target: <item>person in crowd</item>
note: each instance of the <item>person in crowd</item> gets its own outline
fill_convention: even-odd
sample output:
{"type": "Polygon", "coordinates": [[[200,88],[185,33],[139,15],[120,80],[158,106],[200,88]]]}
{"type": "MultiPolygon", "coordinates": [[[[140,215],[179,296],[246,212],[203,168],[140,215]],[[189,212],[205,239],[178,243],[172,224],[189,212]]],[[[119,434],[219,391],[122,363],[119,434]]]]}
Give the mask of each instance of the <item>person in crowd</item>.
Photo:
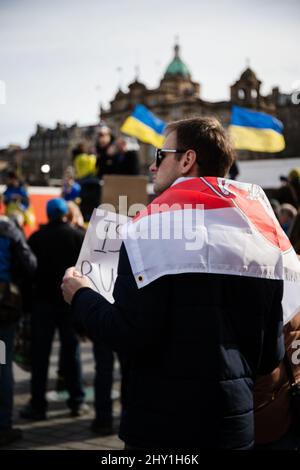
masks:
{"type": "Polygon", "coordinates": [[[288,176],[281,176],[280,178],[283,184],[277,191],[274,195],[281,205],[286,203],[292,205],[298,209],[300,205],[300,168],[294,168],[289,172],[288,176]]]}
{"type": "Polygon", "coordinates": [[[278,219],[281,226],[286,234],[289,235],[291,229],[295,218],[297,214],[297,210],[295,207],[290,204],[284,203],[286,204],[281,204],[281,205],[278,210],[278,219]]]}
{"type": "MultiPolygon", "coordinates": [[[[94,395],[95,418],[91,424],[91,430],[96,434],[100,436],[110,435],[114,433],[113,423],[112,402],[111,394],[112,392],[114,359],[112,350],[106,344],[101,341],[93,341],[93,351],[95,362],[94,395]]],[[[85,231],[83,218],[79,208],[74,202],[70,201],[68,203],[68,209],[67,218],[71,225],[85,231]]],[[[65,388],[65,381],[64,377],[62,356],[60,353],[60,365],[58,375],[58,388],[60,389],[65,388]]]]}
{"type": "Polygon", "coordinates": [[[100,338],[93,337],[93,351],[95,362],[95,370],[94,385],[95,399],[94,403],[95,413],[95,417],[91,424],[91,431],[98,435],[103,436],[114,434],[113,420],[112,403],[111,393],[112,395],[114,358],[112,348],[108,345],[100,338]]]}
{"type": "Polygon", "coordinates": [[[77,204],[73,201],[67,201],[68,211],[66,216],[69,223],[76,228],[82,230],[85,234],[85,229],[83,216],[77,204]]]}
{"type": "Polygon", "coordinates": [[[0,360],[0,445],[7,445],[21,438],[23,434],[21,430],[13,427],[13,374],[12,365],[14,345],[14,337],[18,321],[22,312],[20,292],[20,285],[23,279],[32,276],[37,265],[37,260],[26,242],[22,232],[16,223],[5,216],[1,215],[0,218],[0,344],[2,349],[5,348],[5,360],[3,364],[0,360]]]}
{"type": "Polygon", "coordinates": [[[75,178],[81,187],[80,197],[81,197],[80,207],[85,223],[89,221],[93,211],[100,204],[101,192],[99,179],[96,174],[97,173],[96,166],[96,156],[88,152],[87,146],[83,143],[79,143],[73,150],[73,163],[75,170],[75,178]]]}
{"type": "Polygon", "coordinates": [[[110,174],[114,173],[114,155],[115,151],[113,146],[115,139],[110,128],[105,125],[101,125],[99,131],[97,135],[96,145],[97,161],[96,165],[97,169],[97,174],[100,180],[102,179],[104,174],[110,174]]]}
{"type": "Polygon", "coordinates": [[[75,179],[80,182],[85,180],[87,178],[94,177],[96,174],[96,158],[94,154],[89,153],[87,146],[84,142],[80,142],[73,150],[72,152],[74,171],[75,169],[75,179]]]}
{"type": "Polygon", "coordinates": [[[113,159],[113,174],[130,175],[139,175],[139,167],[138,154],[135,150],[130,149],[130,144],[128,140],[122,137],[121,137],[116,140],[115,147],[115,153],[113,159]]]}
{"type": "MultiPolygon", "coordinates": [[[[70,224],[72,226],[81,231],[85,234],[86,228],[85,228],[83,216],[78,205],[74,201],[70,200],[71,201],[67,201],[68,211],[66,215],[66,219],[70,224]]],[[[64,365],[64,360],[62,356],[62,351],[60,347],[59,358],[59,362],[57,374],[56,389],[58,392],[61,391],[66,390],[66,386],[65,373],[63,369],[64,365]]]]}
{"type": "Polygon", "coordinates": [[[24,225],[35,226],[36,220],[33,208],[30,205],[29,196],[26,189],[24,185],[20,180],[15,172],[12,171],[8,173],[8,180],[7,187],[3,194],[3,199],[5,206],[5,214],[10,217],[13,214],[19,212],[24,219],[24,225]]]}
{"type": "MultiPolygon", "coordinates": [[[[111,398],[113,379],[113,369],[114,359],[112,350],[101,341],[93,341],[93,351],[95,362],[94,391],[94,397],[95,418],[91,424],[91,431],[100,436],[111,435],[114,431],[113,425],[112,402],[111,398]]],[[[84,232],[85,230],[83,218],[79,208],[73,201],[68,201],[68,208],[67,219],[71,225],[84,232]]],[[[62,351],[60,349],[59,360],[59,365],[56,388],[58,391],[66,389],[66,384],[62,351]]]]}
{"type": "Polygon", "coordinates": [[[290,229],[289,238],[294,249],[299,256],[300,254],[300,213],[299,210],[296,216],[290,229]]]}
{"type": "Polygon", "coordinates": [[[7,209],[8,209],[9,205],[13,204],[18,206],[24,212],[29,206],[29,199],[28,194],[24,186],[20,181],[17,175],[14,171],[9,171],[7,177],[7,186],[3,194],[3,199],[7,209]]]}
{"type": "Polygon", "coordinates": [[[288,181],[293,189],[294,192],[296,196],[297,205],[295,207],[299,208],[300,204],[300,168],[295,168],[291,170],[288,175],[288,181]]]}
{"type": "Polygon", "coordinates": [[[38,265],[34,282],[34,299],[32,317],[32,366],[31,389],[31,401],[19,412],[22,418],[34,420],[42,420],[47,418],[46,388],[50,353],[55,330],[59,330],[60,339],[63,361],[62,367],[65,375],[66,385],[69,395],[67,404],[70,409],[71,416],[76,417],[86,412],[87,408],[84,402],[84,392],[82,384],[79,344],[77,337],[72,325],[72,320],[69,306],[64,303],[60,288],[61,278],[67,266],[76,263],[80,251],[84,236],[83,232],[70,225],[67,220],[68,205],[61,197],[48,201],[47,206],[48,223],[29,238],[28,242],[38,261],[38,265]]]}
{"type": "Polygon", "coordinates": [[[277,219],[278,219],[279,215],[279,211],[280,205],[279,201],[276,199],[272,198],[270,199],[269,200],[270,204],[272,208],[277,219]]]}
{"type": "Polygon", "coordinates": [[[238,165],[236,160],[235,159],[229,170],[229,178],[233,180],[235,180],[239,174],[239,170],[238,165]]]}
{"type": "MultiPolygon", "coordinates": [[[[134,235],[131,243],[127,238],[121,248],[113,304],[91,289],[89,280],[71,268],[65,274],[62,285],[64,298],[72,307],[72,314],[77,325],[85,330],[90,337],[103,341],[126,358],[126,395],[119,434],[127,449],[173,449],[196,448],[251,449],[254,444],[253,384],[256,375],[269,373],[278,365],[284,354],[282,327],[282,305],[283,281],[243,275],[208,272],[201,268],[201,258],[197,251],[187,252],[183,240],[177,241],[145,239],[139,240],[134,235]],[[199,271],[190,269],[188,259],[195,260],[199,255],[199,271]],[[140,258],[136,258],[135,243],[138,244],[140,258]]],[[[154,175],[154,190],[159,196],[153,203],[164,209],[168,204],[201,203],[215,215],[216,227],[211,236],[219,236],[222,232],[216,230],[224,215],[228,191],[216,177],[224,178],[233,160],[233,151],[226,132],[215,118],[193,118],[172,123],[167,126],[164,148],[157,151],[155,161],[150,168],[154,175]]],[[[210,251],[210,259],[224,254],[224,246],[212,243],[203,247],[210,251]]],[[[233,255],[236,245],[229,235],[227,248],[233,255]]],[[[139,217],[151,214],[152,204],[139,217]]]]}
{"type": "Polygon", "coordinates": [[[80,184],[75,181],[74,176],[74,172],[72,168],[71,167],[66,170],[63,183],[62,190],[62,198],[66,200],[67,201],[71,201],[80,202],[80,198],[81,188],[80,184]]]}
{"type": "Polygon", "coordinates": [[[274,450],[300,450],[300,347],[300,311],[284,326],[285,348],[286,353],[283,361],[270,374],[263,376],[258,376],[256,380],[254,391],[255,423],[255,440],[257,449],[274,450]],[[293,398],[291,398],[291,382],[288,372],[289,368],[292,372],[295,382],[299,384],[298,401],[299,399],[298,412],[293,408],[293,398]]]}

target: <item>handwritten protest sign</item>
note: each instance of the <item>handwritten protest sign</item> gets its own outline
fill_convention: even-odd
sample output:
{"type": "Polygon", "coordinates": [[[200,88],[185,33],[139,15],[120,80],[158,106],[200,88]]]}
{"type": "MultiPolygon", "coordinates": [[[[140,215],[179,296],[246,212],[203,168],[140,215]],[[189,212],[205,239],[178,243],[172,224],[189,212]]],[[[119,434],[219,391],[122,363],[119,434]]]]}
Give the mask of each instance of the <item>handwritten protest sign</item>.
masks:
{"type": "Polygon", "coordinates": [[[99,208],[94,210],[91,218],[89,224],[77,263],[76,268],[82,275],[86,275],[91,281],[93,289],[103,295],[108,301],[113,302],[113,298],[112,294],[117,274],[117,270],[119,257],[119,253],[122,241],[120,237],[120,228],[129,220],[126,216],[111,212],[99,208]]]}

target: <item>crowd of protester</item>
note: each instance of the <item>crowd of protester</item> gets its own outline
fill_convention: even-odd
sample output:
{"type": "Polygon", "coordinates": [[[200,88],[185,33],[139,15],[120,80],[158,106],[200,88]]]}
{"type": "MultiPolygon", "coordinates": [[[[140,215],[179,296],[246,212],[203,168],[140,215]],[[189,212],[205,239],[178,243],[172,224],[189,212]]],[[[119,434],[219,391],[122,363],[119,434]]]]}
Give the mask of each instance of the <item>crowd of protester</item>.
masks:
{"type": "MultiPolygon", "coordinates": [[[[5,208],[5,215],[0,216],[0,300],[7,286],[12,287],[16,292],[14,303],[0,307],[0,340],[6,344],[6,366],[1,365],[0,386],[0,445],[6,445],[22,437],[22,430],[13,427],[12,421],[13,411],[13,378],[12,365],[14,358],[14,344],[18,323],[22,313],[30,314],[30,346],[26,364],[31,373],[30,400],[20,411],[20,417],[29,420],[43,420],[47,418],[47,401],[46,396],[50,355],[55,332],[59,333],[60,349],[57,388],[67,390],[69,397],[66,403],[73,418],[90,412],[85,400],[85,394],[80,357],[80,336],[73,328],[69,306],[64,302],[60,287],[63,274],[68,267],[76,263],[84,237],[87,223],[93,211],[101,202],[101,180],[105,174],[139,175],[138,155],[136,149],[132,149],[125,138],[115,139],[110,129],[106,126],[101,126],[95,145],[97,156],[81,141],[73,150],[70,166],[66,169],[62,184],[61,197],[49,200],[46,208],[48,223],[41,227],[26,240],[23,229],[30,204],[30,200],[26,186],[14,171],[7,172],[7,184],[2,196],[2,203],[5,208]]],[[[113,433],[112,393],[114,358],[113,351],[101,342],[93,342],[93,351],[95,366],[94,388],[95,406],[95,417],[91,423],[91,431],[101,436],[113,433]]]]}
{"type": "Polygon", "coordinates": [[[72,156],[72,160],[74,171],[73,175],[66,174],[64,185],[63,197],[74,200],[77,197],[78,185],[80,186],[80,206],[85,222],[90,219],[93,209],[98,206],[101,200],[103,176],[107,174],[124,175],[139,175],[139,161],[137,152],[128,139],[123,137],[115,138],[112,133],[111,129],[105,125],[102,125],[99,130],[95,146],[95,153],[84,143],[80,143],[73,149],[72,156]]]}
{"type": "MultiPolygon", "coordinates": [[[[61,198],[51,199],[47,205],[48,223],[26,240],[22,228],[25,221],[23,217],[30,204],[29,197],[25,187],[13,171],[8,174],[7,188],[3,194],[3,201],[6,207],[6,215],[0,216],[0,278],[1,296],[8,285],[15,288],[16,296],[11,295],[12,302],[5,311],[0,309],[0,339],[6,343],[6,366],[1,366],[0,385],[0,445],[6,445],[22,437],[21,431],[13,426],[13,381],[12,370],[14,337],[22,309],[18,299],[24,294],[23,309],[31,312],[31,399],[19,414],[26,420],[43,420],[47,418],[47,404],[46,395],[49,363],[51,348],[56,329],[59,333],[60,346],[59,377],[68,392],[67,405],[73,418],[91,412],[86,404],[80,356],[80,332],[75,332],[68,304],[64,302],[60,287],[65,270],[76,263],[84,237],[86,224],[93,210],[101,202],[101,182],[105,174],[139,175],[138,155],[126,139],[114,137],[110,128],[103,124],[98,132],[94,154],[83,142],[77,145],[72,154],[72,163],[65,173],[62,188],[61,198]],[[22,280],[25,276],[27,281],[25,287],[22,280]]],[[[271,374],[257,378],[254,396],[256,413],[256,446],[264,448],[295,448],[300,446],[300,437],[295,431],[289,406],[289,378],[282,362],[271,374]],[[292,433],[286,442],[281,440],[291,429],[292,433]]],[[[113,383],[114,353],[108,346],[100,341],[93,341],[93,350],[95,365],[95,417],[91,423],[91,431],[103,436],[114,433],[111,392],[113,383]]],[[[285,179],[282,187],[277,190],[270,202],[282,228],[290,239],[296,253],[300,255],[300,170],[294,168],[285,179]]],[[[300,338],[300,318],[298,314],[285,328],[286,350],[290,355],[291,339],[300,338]]],[[[294,373],[299,376],[300,370],[294,373]]],[[[238,174],[237,169],[233,177],[238,174]]]]}

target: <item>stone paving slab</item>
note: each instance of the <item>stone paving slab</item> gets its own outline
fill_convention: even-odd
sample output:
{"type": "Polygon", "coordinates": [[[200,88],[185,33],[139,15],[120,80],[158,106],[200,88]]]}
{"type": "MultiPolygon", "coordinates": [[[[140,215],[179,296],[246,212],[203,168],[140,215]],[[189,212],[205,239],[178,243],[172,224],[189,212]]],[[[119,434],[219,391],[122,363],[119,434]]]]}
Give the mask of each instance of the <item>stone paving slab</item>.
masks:
{"type": "MultiPolygon", "coordinates": [[[[124,445],[117,436],[118,423],[120,412],[120,404],[119,399],[114,399],[114,411],[116,434],[111,436],[99,437],[92,433],[89,428],[94,417],[93,402],[89,402],[90,408],[89,413],[81,417],[73,418],[69,417],[69,411],[63,402],[57,402],[53,401],[49,402],[48,419],[44,421],[32,422],[19,418],[19,411],[29,400],[30,374],[22,370],[14,364],[15,390],[14,426],[23,429],[23,439],[7,447],[1,447],[1,449],[18,450],[26,449],[45,450],[65,450],[69,449],[84,450],[112,450],[123,449],[124,445]]],[[[92,351],[90,343],[84,343],[82,347],[82,359],[84,379],[88,386],[92,384],[94,372],[94,364],[92,351]]],[[[55,385],[57,365],[58,361],[58,343],[55,342],[51,356],[48,389],[53,389],[55,385]]],[[[118,396],[120,387],[120,374],[116,366],[114,385],[114,396],[118,396]]]]}

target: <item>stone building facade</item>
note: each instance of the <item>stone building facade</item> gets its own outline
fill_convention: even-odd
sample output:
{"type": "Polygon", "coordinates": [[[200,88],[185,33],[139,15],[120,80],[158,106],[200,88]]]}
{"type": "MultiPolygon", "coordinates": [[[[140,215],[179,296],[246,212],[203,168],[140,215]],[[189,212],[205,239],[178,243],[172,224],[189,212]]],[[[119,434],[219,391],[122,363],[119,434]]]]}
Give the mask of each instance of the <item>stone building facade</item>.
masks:
{"type": "Polygon", "coordinates": [[[11,144],[6,148],[0,149],[0,184],[4,184],[6,181],[6,172],[12,169],[16,171],[19,176],[22,176],[22,164],[26,159],[27,155],[27,151],[23,148],[18,145],[11,144]]]}
{"type": "Polygon", "coordinates": [[[96,137],[97,125],[93,125],[84,127],[80,127],[75,124],[69,127],[64,124],[58,123],[54,129],[44,127],[38,124],[36,130],[35,134],[30,137],[26,160],[24,159],[22,167],[23,173],[28,181],[36,184],[45,182],[45,176],[41,171],[42,165],[48,164],[50,168],[49,174],[46,178],[54,179],[61,179],[65,170],[72,163],[72,149],[80,142],[86,142],[92,149],[96,137]]]}
{"type": "MultiPolygon", "coordinates": [[[[225,127],[229,125],[231,117],[231,107],[233,103],[238,105],[272,114],[283,121],[287,146],[285,150],[280,155],[285,157],[300,156],[300,106],[292,104],[290,95],[281,94],[278,88],[273,88],[271,94],[264,97],[261,93],[261,82],[248,66],[240,77],[230,88],[230,100],[226,101],[212,102],[206,101],[201,98],[201,87],[199,83],[193,81],[189,70],[181,58],[179,46],[175,45],[173,59],[167,68],[157,89],[149,89],[137,79],[128,86],[128,92],[119,91],[110,103],[109,109],[100,108],[100,118],[106,122],[117,134],[125,118],[130,115],[135,105],[139,103],[143,104],[159,117],[167,122],[196,115],[205,116],[217,116],[225,127]],[[283,95],[287,98],[282,100],[283,95]]],[[[141,162],[145,169],[151,160],[153,153],[152,147],[142,143],[141,162]]],[[[243,151],[238,151],[238,159],[257,158],[273,158],[274,154],[266,153],[266,154],[243,151]]]]}
{"type": "MultiPolygon", "coordinates": [[[[100,119],[112,128],[115,135],[119,135],[119,130],[124,121],[131,113],[135,105],[139,103],[143,104],[166,122],[196,115],[205,116],[217,116],[226,128],[230,123],[232,103],[238,105],[267,112],[276,116],[283,121],[286,144],[286,149],[275,157],[289,157],[300,156],[300,105],[293,104],[290,95],[282,94],[277,87],[272,89],[271,93],[265,97],[261,93],[261,82],[248,66],[240,77],[230,88],[230,99],[226,101],[212,102],[203,100],[201,96],[201,85],[193,80],[190,71],[181,58],[179,45],[175,45],[173,59],[167,67],[158,87],[154,89],[149,89],[136,78],[128,87],[128,92],[118,90],[108,109],[100,108],[100,119]]],[[[84,127],[80,127],[75,124],[70,127],[58,122],[54,129],[46,128],[38,125],[35,134],[31,136],[28,148],[24,150],[22,162],[22,173],[32,183],[44,183],[41,167],[45,164],[50,165],[49,179],[61,179],[65,169],[71,162],[71,151],[78,142],[83,141],[94,147],[98,124],[84,127]]],[[[153,147],[145,144],[141,144],[140,156],[142,172],[147,173],[147,168],[153,157],[154,151],[153,147]]],[[[238,151],[238,159],[255,158],[272,158],[275,154],[238,151]]]]}

